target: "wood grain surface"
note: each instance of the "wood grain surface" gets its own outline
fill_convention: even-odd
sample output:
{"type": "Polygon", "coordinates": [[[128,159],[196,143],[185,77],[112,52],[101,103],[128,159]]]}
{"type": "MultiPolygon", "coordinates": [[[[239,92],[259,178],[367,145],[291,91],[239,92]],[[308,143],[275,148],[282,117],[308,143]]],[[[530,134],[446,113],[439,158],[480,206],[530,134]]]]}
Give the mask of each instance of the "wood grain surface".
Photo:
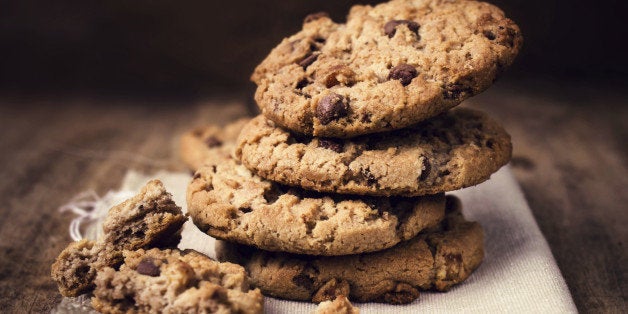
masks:
{"type": "MultiPolygon", "coordinates": [[[[160,169],[183,169],[176,152],[178,137],[189,128],[207,123],[224,123],[248,113],[244,95],[225,95],[203,101],[159,101],[119,100],[72,97],[31,98],[0,96],[0,264],[0,313],[47,312],[54,308],[61,298],[49,275],[50,266],[55,257],[70,241],[67,228],[73,215],[56,210],[79,192],[93,190],[102,195],[108,190],[117,188],[126,170],[136,169],[148,172],[160,169]]],[[[620,312],[626,309],[628,263],[626,249],[628,214],[626,210],[628,178],[626,152],[628,115],[625,94],[619,94],[610,89],[598,89],[582,86],[562,88],[557,84],[527,82],[498,84],[489,91],[469,101],[469,105],[487,111],[504,125],[513,137],[514,151],[512,166],[540,227],[551,247],[579,310],[583,312],[620,312]]]]}

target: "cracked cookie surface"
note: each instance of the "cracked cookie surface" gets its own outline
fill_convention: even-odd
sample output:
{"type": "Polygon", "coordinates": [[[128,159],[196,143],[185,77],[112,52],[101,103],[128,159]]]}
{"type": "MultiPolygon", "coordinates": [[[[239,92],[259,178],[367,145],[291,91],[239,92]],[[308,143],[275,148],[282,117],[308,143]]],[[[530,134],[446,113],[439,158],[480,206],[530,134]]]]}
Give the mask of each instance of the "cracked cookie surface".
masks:
{"type": "Polygon", "coordinates": [[[332,299],[339,295],[346,295],[351,301],[364,302],[379,302],[395,304],[402,304],[411,302],[417,298],[420,290],[433,289],[445,292],[452,286],[465,280],[480,264],[483,258],[483,232],[479,224],[466,221],[456,206],[448,206],[447,216],[438,227],[425,232],[410,240],[401,243],[392,248],[372,253],[329,257],[311,256],[263,251],[250,247],[219,241],[217,248],[218,259],[242,264],[247,270],[254,286],[259,287],[265,295],[286,299],[319,302],[332,299]]]}
{"type": "Polygon", "coordinates": [[[95,280],[95,288],[92,304],[96,310],[105,313],[263,313],[263,296],[258,289],[250,289],[249,280],[243,267],[230,263],[220,263],[192,250],[181,251],[176,249],[155,249],[145,250],[141,249],[136,251],[124,251],[124,263],[117,269],[107,267],[99,272],[95,280]]]}
{"type": "Polygon", "coordinates": [[[381,250],[413,237],[423,229],[436,225],[444,215],[444,194],[411,198],[401,197],[371,197],[325,194],[282,186],[255,175],[231,157],[214,165],[206,165],[197,170],[187,192],[188,213],[198,228],[209,235],[217,238],[255,246],[266,250],[318,255],[342,255],[381,250]]]}
{"type": "Polygon", "coordinates": [[[372,7],[359,5],[351,8],[346,24],[337,24],[324,14],[313,15],[306,18],[301,31],[283,40],[255,70],[251,78],[258,86],[255,97],[264,115],[283,127],[304,134],[326,137],[346,138],[364,134],[403,128],[443,112],[489,87],[503,70],[512,63],[522,44],[522,37],[518,26],[497,7],[488,3],[473,1],[414,0],[395,0],[372,7]]]}
{"type": "Polygon", "coordinates": [[[195,128],[183,134],[180,140],[179,153],[182,160],[190,169],[195,170],[207,163],[214,163],[218,160],[221,160],[231,155],[234,149],[234,143],[243,126],[250,121],[250,118],[242,118],[224,126],[210,125],[195,128]]]}
{"type": "Polygon", "coordinates": [[[465,108],[456,108],[419,124],[403,129],[385,133],[372,134],[345,140],[302,137],[279,127],[263,116],[258,116],[245,126],[239,137],[235,153],[242,163],[259,176],[284,184],[322,192],[387,196],[394,195],[417,195],[434,194],[458,189],[481,183],[510,160],[512,148],[510,137],[502,127],[482,112],[465,108]]]}

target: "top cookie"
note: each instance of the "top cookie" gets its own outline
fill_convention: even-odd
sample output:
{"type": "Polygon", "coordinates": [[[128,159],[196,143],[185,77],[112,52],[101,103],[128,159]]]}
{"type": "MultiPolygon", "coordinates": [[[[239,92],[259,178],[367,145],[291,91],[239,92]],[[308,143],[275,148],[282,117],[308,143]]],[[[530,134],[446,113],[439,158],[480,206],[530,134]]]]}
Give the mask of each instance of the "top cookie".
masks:
{"type": "Polygon", "coordinates": [[[337,140],[299,136],[276,126],[263,116],[258,116],[244,127],[239,137],[235,154],[245,166],[261,177],[284,184],[322,192],[384,196],[397,195],[414,196],[446,192],[481,183],[510,160],[512,147],[510,137],[502,127],[483,113],[466,108],[457,108],[413,126],[391,132],[373,134],[344,140],[337,140]]]}
{"type": "Polygon", "coordinates": [[[258,86],[255,97],[264,114],[281,126],[300,133],[317,136],[344,138],[406,127],[441,113],[489,87],[499,74],[511,64],[522,44],[520,30],[500,9],[490,4],[476,1],[408,0],[395,0],[375,6],[354,6],[349,13],[346,24],[336,24],[324,14],[311,15],[305,19],[302,31],[283,40],[255,70],[251,78],[258,86]]]}

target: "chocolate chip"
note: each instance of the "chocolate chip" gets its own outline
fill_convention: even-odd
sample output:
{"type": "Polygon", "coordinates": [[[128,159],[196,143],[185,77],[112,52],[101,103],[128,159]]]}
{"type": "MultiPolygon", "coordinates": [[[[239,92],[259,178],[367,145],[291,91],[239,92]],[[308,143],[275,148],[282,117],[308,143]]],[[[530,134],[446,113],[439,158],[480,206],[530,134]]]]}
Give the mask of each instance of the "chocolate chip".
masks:
{"type": "Polygon", "coordinates": [[[299,65],[305,69],[310,65],[316,61],[319,55],[318,53],[314,54],[310,54],[308,55],[298,63],[299,65]]]}
{"type": "Polygon", "coordinates": [[[213,187],[212,183],[207,183],[207,184],[204,188],[205,191],[209,192],[213,191],[213,187]]]}
{"type": "Polygon", "coordinates": [[[444,256],[445,262],[448,264],[454,264],[458,265],[462,264],[462,255],[460,254],[447,254],[445,255],[444,256]]]}
{"type": "Polygon", "coordinates": [[[411,302],[415,300],[419,297],[420,293],[416,288],[408,284],[404,283],[397,283],[395,289],[387,292],[383,294],[376,299],[377,301],[395,305],[406,304],[411,302]]]}
{"type": "Polygon", "coordinates": [[[199,179],[201,177],[201,173],[199,172],[195,172],[197,173],[194,173],[193,179],[199,179]]]}
{"type": "Polygon", "coordinates": [[[389,74],[388,79],[400,80],[402,85],[405,86],[409,85],[411,83],[412,79],[416,77],[418,73],[416,69],[410,65],[406,64],[400,64],[391,69],[389,74]]]}
{"type": "Polygon", "coordinates": [[[495,34],[493,32],[489,30],[485,30],[484,32],[483,30],[483,34],[487,39],[491,40],[495,40],[496,38],[495,34]]]}
{"type": "Polygon", "coordinates": [[[309,85],[310,83],[307,78],[304,78],[297,83],[296,88],[300,90],[309,85]]]}
{"type": "Polygon", "coordinates": [[[314,13],[307,15],[304,19],[303,23],[306,24],[324,17],[329,17],[329,14],[326,12],[321,11],[321,12],[314,13]]]}
{"type": "Polygon", "coordinates": [[[473,89],[469,87],[464,86],[463,84],[458,83],[454,83],[446,86],[444,92],[443,90],[443,95],[444,99],[449,100],[459,100],[461,99],[463,95],[469,95],[469,96],[473,94],[473,89]]]}
{"type": "Polygon", "coordinates": [[[221,141],[217,138],[213,136],[211,136],[205,140],[205,144],[210,148],[211,148],[222,145],[222,141],[221,141]]]}
{"type": "Polygon", "coordinates": [[[292,278],[293,283],[308,290],[310,290],[313,288],[314,280],[304,273],[301,273],[296,276],[292,278]]]}
{"type": "Polygon", "coordinates": [[[337,141],[330,139],[326,139],[320,138],[318,142],[318,146],[327,149],[329,149],[335,152],[340,153],[343,151],[343,144],[337,141]]]}
{"type": "Polygon", "coordinates": [[[408,28],[410,30],[418,35],[418,30],[420,26],[417,22],[412,21],[408,20],[391,20],[384,25],[384,31],[386,35],[390,38],[394,37],[396,33],[396,27],[400,25],[405,24],[408,28]]]}
{"type": "Polygon", "coordinates": [[[333,93],[331,93],[320,100],[316,109],[316,116],[323,125],[328,124],[334,120],[338,119],[347,115],[348,113],[348,106],[343,96],[333,93]]]}
{"type": "Polygon", "coordinates": [[[369,169],[362,169],[361,172],[362,177],[367,180],[366,181],[367,185],[374,185],[378,182],[374,175],[371,173],[369,169]]]}
{"type": "Polygon", "coordinates": [[[486,145],[488,148],[493,149],[494,145],[494,144],[493,140],[490,139],[486,141],[486,145]]]}
{"type": "Polygon", "coordinates": [[[423,168],[419,177],[420,182],[421,181],[423,181],[429,176],[431,169],[431,165],[427,158],[425,157],[423,157],[423,168]]]}
{"type": "Polygon", "coordinates": [[[137,266],[136,271],[141,274],[143,275],[147,275],[153,277],[159,276],[160,274],[160,269],[156,264],[155,266],[154,261],[152,257],[147,257],[143,259],[142,259],[138,265],[137,266]]]}
{"type": "Polygon", "coordinates": [[[477,28],[482,30],[482,35],[488,39],[494,41],[498,44],[512,48],[515,44],[515,39],[519,37],[519,33],[513,28],[509,24],[506,20],[498,20],[494,18],[491,14],[488,13],[481,16],[477,19],[477,28]]]}

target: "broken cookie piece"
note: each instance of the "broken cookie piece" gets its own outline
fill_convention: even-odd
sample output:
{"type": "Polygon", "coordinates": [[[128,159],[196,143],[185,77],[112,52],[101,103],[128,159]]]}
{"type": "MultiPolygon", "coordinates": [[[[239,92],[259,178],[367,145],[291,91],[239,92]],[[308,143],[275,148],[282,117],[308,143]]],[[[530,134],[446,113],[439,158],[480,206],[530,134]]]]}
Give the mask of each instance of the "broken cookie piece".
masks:
{"type": "Polygon", "coordinates": [[[161,182],[156,179],[148,182],[136,196],[110,209],[103,226],[104,236],[97,241],[83,240],[72,243],[65,249],[61,253],[51,268],[51,275],[63,296],[76,296],[93,290],[93,281],[97,272],[105,267],[117,267],[122,261],[122,250],[136,250],[142,248],[163,248],[176,247],[180,239],[181,228],[187,218],[173,201],[161,182]]]}
{"type": "Polygon", "coordinates": [[[135,251],[124,251],[124,263],[117,269],[108,266],[99,272],[95,280],[95,288],[92,304],[96,310],[105,313],[260,313],[263,309],[263,297],[259,289],[251,289],[245,270],[239,265],[228,263],[220,263],[192,250],[181,251],[176,249],[140,249],[135,251]]]}

